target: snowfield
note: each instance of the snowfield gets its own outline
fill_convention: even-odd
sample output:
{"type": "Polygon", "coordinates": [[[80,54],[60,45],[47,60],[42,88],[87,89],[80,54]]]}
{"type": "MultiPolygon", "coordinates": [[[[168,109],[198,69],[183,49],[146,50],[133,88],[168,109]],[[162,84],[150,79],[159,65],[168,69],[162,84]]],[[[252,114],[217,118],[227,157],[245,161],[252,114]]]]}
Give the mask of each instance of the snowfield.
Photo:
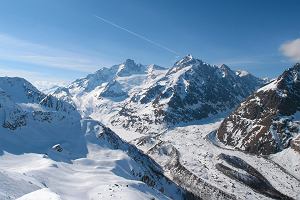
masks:
{"type": "Polygon", "coordinates": [[[101,147],[95,144],[89,144],[87,157],[74,160],[70,163],[53,161],[44,155],[29,153],[30,154],[16,155],[5,153],[0,158],[0,176],[6,179],[1,178],[0,187],[0,199],[13,199],[20,198],[20,200],[50,200],[63,199],[71,200],[76,199],[80,200],[85,199],[126,199],[130,200],[149,199],[153,198],[160,199],[169,199],[158,191],[137,180],[131,173],[131,169],[138,169],[137,164],[123,152],[119,150],[113,150],[101,147]]]}

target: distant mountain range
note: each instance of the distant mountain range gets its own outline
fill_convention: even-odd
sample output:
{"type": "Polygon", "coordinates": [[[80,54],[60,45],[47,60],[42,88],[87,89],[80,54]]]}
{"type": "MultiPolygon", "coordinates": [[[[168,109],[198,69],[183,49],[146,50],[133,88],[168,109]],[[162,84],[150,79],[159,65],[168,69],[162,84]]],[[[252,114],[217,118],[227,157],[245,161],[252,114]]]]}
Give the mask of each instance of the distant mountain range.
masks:
{"type": "Polygon", "coordinates": [[[137,64],[132,60],[127,60],[122,64],[113,66],[110,68],[104,68],[82,79],[76,80],[66,88],[57,90],[53,95],[72,101],[85,114],[92,117],[97,115],[96,119],[102,121],[111,123],[116,126],[121,126],[126,129],[138,131],[143,133],[156,131],[164,127],[180,123],[184,123],[202,119],[233,109],[238,103],[249,95],[265,82],[245,71],[234,71],[225,65],[219,66],[210,65],[189,55],[175,63],[169,70],[156,65],[144,66],[146,65],[137,64]],[[102,119],[98,116],[102,113],[108,115],[110,119],[102,119]],[[111,107],[115,108],[111,112],[111,107]]]}

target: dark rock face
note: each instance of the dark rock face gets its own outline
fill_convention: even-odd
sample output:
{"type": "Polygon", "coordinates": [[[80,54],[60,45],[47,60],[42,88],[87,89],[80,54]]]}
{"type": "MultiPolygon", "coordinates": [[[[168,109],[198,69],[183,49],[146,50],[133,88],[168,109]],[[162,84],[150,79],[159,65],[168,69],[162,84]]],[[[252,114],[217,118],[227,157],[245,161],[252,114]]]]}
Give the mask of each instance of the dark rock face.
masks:
{"type": "Polygon", "coordinates": [[[11,130],[14,130],[18,128],[26,125],[26,113],[21,110],[17,109],[10,112],[6,113],[6,118],[3,124],[1,125],[5,128],[7,128],[11,130]]]}
{"type": "Polygon", "coordinates": [[[207,64],[200,60],[194,58],[189,55],[175,63],[163,77],[140,93],[136,94],[131,100],[127,102],[123,109],[119,112],[119,116],[113,121],[113,124],[121,124],[126,128],[133,128],[137,130],[145,130],[142,124],[161,124],[172,125],[181,122],[188,122],[205,118],[233,108],[243,99],[249,95],[259,86],[263,83],[263,81],[249,74],[246,76],[240,76],[233,71],[226,64],[220,67],[207,64]],[[150,109],[152,114],[138,114],[141,107],[150,109]]]}
{"type": "Polygon", "coordinates": [[[146,68],[145,66],[140,64],[136,64],[133,60],[129,59],[127,59],[119,68],[117,74],[118,76],[122,77],[129,76],[133,74],[144,74],[146,70],[146,68]]]}
{"type": "Polygon", "coordinates": [[[299,111],[300,111],[300,65],[296,64],[294,67],[287,70],[280,76],[277,79],[265,86],[249,97],[228,117],[224,120],[217,132],[218,139],[226,145],[230,145],[245,151],[256,154],[269,154],[278,152],[290,145],[290,140],[295,136],[299,134],[299,130],[300,124],[299,119],[295,120],[293,115],[299,111]]]}

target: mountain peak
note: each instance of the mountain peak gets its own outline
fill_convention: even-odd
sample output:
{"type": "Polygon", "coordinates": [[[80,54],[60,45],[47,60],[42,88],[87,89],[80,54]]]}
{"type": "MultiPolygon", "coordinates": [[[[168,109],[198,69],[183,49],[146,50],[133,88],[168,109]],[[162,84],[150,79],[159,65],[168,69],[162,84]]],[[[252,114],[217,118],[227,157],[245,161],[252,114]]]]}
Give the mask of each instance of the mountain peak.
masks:
{"type": "Polygon", "coordinates": [[[224,64],[223,64],[219,67],[225,69],[230,69],[228,65],[224,64]]]}
{"type": "Polygon", "coordinates": [[[236,73],[236,75],[240,76],[238,77],[243,77],[251,74],[247,71],[243,70],[237,70],[236,73]]]}
{"type": "Polygon", "coordinates": [[[189,54],[185,56],[180,60],[175,63],[175,65],[177,65],[188,64],[195,61],[196,59],[190,54],[189,54]]]}
{"type": "Polygon", "coordinates": [[[29,82],[23,78],[15,77],[0,77],[0,88],[2,88],[2,90],[6,91],[7,94],[12,97],[12,99],[16,102],[33,102],[40,98],[43,94],[34,86],[29,82]]]}
{"type": "Polygon", "coordinates": [[[298,74],[300,74],[300,63],[296,63],[295,65],[287,70],[288,71],[298,74]]]}
{"type": "Polygon", "coordinates": [[[117,74],[117,75],[121,77],[128,76],[135,74],[141,74],[145,73],[146,69],[146,67],[145,66],[140,64],[136,64],[134,60],[130,59],[127,59],[124,63],[120,64],[119,67],[117,74]]]}
{"type": "Polygon", "coordinates": [[[204,63],[200,60],[196,59],[190,54],[187,55],[180,60],[175,63],[172,68],[171,67],[167,74],[170,74],[175,73],[187,67],[190,67],[197,64],[202,63],[204,63]]]}
{"type": "Polygon", "coordinates": [[[126,65],[136,65],[135,61],[131,59],[125,59],[127,60],[123,63],[126,65]]]}
{"type": "Polygon", "coordinates": [[[188,54],[184,57],[191,59],[193,59],[193,56],[190,54],[188,54]]]}

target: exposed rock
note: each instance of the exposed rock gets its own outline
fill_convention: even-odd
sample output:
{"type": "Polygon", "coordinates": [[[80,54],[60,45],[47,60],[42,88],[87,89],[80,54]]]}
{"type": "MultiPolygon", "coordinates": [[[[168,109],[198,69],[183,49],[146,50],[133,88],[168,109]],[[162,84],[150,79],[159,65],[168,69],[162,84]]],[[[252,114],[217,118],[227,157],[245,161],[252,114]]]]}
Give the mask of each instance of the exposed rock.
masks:
{"type": "Polygon", "coordinates": [[[285,148],[289,147],[291,139],[299,134],[300,123],[298,117],[293,115],[300,111],[300,65],[296,64],[295,66],[287,70],[275,80],[258,90],[244,101],[233,113],[224,120],[217,132],[218,139],[225,144],[233,146],[241,150],[257,154],[269,154],[278,152],[285,148]]]}
{"type": "Polygon", "coordinates": [[[292,148],[299,153],[300,153],[300,134],[299,136],[295,138],[292,140],[291,141],[291,148],[292,148]]]}
{"type": "Polygon", "coordinates": [[[58,152],[62,152],[63,150],[63,149],[60,144],[57,144],[53,146],[52,149],[58,152]]]}

